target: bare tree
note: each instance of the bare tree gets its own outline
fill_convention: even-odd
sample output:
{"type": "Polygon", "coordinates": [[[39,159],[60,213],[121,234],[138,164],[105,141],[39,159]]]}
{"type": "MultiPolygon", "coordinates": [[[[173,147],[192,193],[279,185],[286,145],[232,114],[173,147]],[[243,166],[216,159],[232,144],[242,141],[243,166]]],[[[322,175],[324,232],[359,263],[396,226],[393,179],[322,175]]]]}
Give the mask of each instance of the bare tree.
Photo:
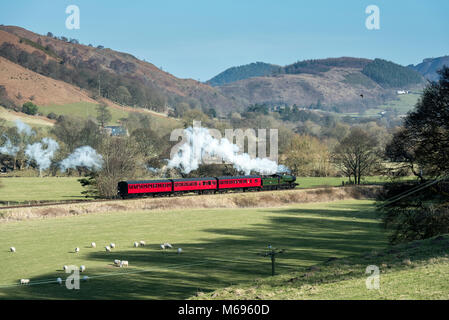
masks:
{"type": "Polygon", "coordinates": [[[112,115],[108,108],[107,104],[103,103],[102,103],[98,105],[97,110],[97,118],[96,118],[101,127],[103,127],[112,119],[112,115]]]}
{"type": "Polygon", "coordinates": [[[380,159],[377,146],[378,144],[375,138],[369,136],[365,131],[358,127],[354,127],[346,138],[342,140],[340,144],[337,146],[333,155],[334,162],[338,165],[340,169],[350,180],[353,176],[355,184],[360,184],[362,177],[372,173],[375,169],[379,167],[380,159]]]}

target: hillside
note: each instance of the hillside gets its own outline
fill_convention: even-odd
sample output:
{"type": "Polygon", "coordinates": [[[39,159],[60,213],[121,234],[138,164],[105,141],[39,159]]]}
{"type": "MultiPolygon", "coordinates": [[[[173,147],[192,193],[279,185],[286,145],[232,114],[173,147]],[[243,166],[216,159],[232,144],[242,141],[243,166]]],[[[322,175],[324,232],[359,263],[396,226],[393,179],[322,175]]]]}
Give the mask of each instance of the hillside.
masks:
{"type": "MultiPolygon", "coordinates": [[[[436,237],[432,239],[417,241],[392,247],[379,251],[372,251],[362,255],[343,258],[330,258],[324,263],[305,268],[293,273],[286,273],[270,278],[259,279],[244,285],[237,285],[205,294],[200,294],[192,299],[271,299],[276,300],[299,299],[343,299],[347,300],[360,299],[448,299],[449,284],[448,280],[449,260],[447,249],[449,242],[449,235],[436,237]],[[368,290],[365,283],[367,278],[365,271],[368,265],[378,266],[380,270],[380,290],[368,290]]],[[[283,257],[279,256],[277,264],[282,265],[283,257]]],[[[284,256],[288,260],[288,251],[284,256]]]]}
{"type": "Polygon", "coordinates": [[[259,62],[249,64],[230,68],[224,71],[206,82],[212,86],[216,86],[223,85],[228,83],[250,78],[254,77],[258,77],[270,75],[281,67],[276,65],[260,62],[259,62]]]}
{"type": "Polygon", "coordinates": [[[299,62],[279,69],[278,73],[272,76],[258,77],[232,82],[218,87],[225,96],[235,99],[246,105],[258,103],[297,105],[303,107],[314,107],[343,112],[365,109],[382,104],[396,96],[394,88],[420,88],[425,81],[417,72],[390,62],[378,59],[372,60],[345,57],[320,60],[314,60],[299,62]]]}
{"type": "Polygon", "coordinates": [[[449,55],[445,56],[436,58],[432,58],[424,59],[422,63],[415,65],[411,65],[408,67],[418,72],[423,75],[426,79],[434,81],[438,80],[439,76],[438,77],[437,71],[441,69],[444,65],[449,66],[449,55]]]}
{"type": "MultiPolygon", "coordinates": [[[[191,79],[179,79],[147,62],[139,60],[130,54],[118,52],[110,49],[79,44],[76,40],[39,35],[19,27],[11,26],[0,26],[0,54],[12,62],[42,75],[71,84],[86,90],[95,98],[99,91],[102,98],[107,98],[117,103],[121,104],[141,107],[160,111],[168,105],[173,106],[183,101],[193,106],[205,108],[215,107],[219,112],[237,107],[233,101],[225,97],[217,90],[207,85],[191,79]]],[[[14,91],[7,86],[6,91],[14,91]]]]}

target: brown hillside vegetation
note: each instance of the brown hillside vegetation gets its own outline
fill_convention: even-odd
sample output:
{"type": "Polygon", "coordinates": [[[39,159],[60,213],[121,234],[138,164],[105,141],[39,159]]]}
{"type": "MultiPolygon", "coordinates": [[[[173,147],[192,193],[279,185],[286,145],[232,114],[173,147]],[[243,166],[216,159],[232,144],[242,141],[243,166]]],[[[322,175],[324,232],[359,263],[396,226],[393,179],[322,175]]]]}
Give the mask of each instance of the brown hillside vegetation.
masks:
{"type": "Polygon", "coordinates": [[[33,100],[33,103],[40,105],[59,104],[65,104],[77,102],[87,102],[96,103],[96,101],[90,98],[86,92],[65,82],[52,79],[38,74],[13,63],[6,59],[0,56],[0,84],[5,86],[9,97],[12,100],[18,105],[20,105],[27,101],[33,100]]]}
{"type": "Polygon", "coordinates": [[[49,218],[53,217],[73,215],[90,214],[116,211],[137,211],[142,210],[147,211],[204,208],[261,208],[278,207],[297,203],[326,202],[338,200],[359,199],[363,199],[374,198],[381,188],[380,186],[349,186],[347,187],[335,187],[310,189],[252,193],[236,193],[216,195],[185,196],[170,198],[149,198],[132,200],[69,204],[44,207],[36,207],[16,209],[10,209],[0,210],[0,222],[31,219],[49,218]]]}
{"type": "Polygon", "coordinates": [[[80,44],[71,43],[34,33],[22,28],[14,26],[1,26],[0,29],[5,32],[0,33],[0,45],[4,42],[11,40],[11,35],[28,39],[34,42],[40,41],[43,46],[51,46],[53,52],[57,53],[59,56],[64,55],[69,59],[75,61],[83,61],[87,62],[91,65],[112,73],[122,75],[128,75],[141,81],[146,84],[157,88],[167,95],[188,98],[194,98],[222,110],[235,107],[235,103],[231,100],[225,97],[216,89],[191,79],[180,79],[158,68],[152,64],[144,61],[139,60],[130,54],[118,52],[110,49],[100,49],[80,44]]]}
{"type": "Polygon", "coordinates": [[[261,77],[251,78],[227,84],[219,87],[223,94],[229,97],[233,96],[242,98],[247,104],[262,103],[268,103],[272,101],[284,102],[290,104],[296,104],[299,106],[307,106],[320,104],[325,105],[372,105],[382,103],[388,95],[392,95],[393,91],[384,89],[376,83],[361,73],[361,68],[330,68],[330,70],[325,72],[314,74],[305,73],[297,74],[286,74],[269,77],[261,77]],[[360,96],[362,93],[364,96],[363,101],[360,96]]]}

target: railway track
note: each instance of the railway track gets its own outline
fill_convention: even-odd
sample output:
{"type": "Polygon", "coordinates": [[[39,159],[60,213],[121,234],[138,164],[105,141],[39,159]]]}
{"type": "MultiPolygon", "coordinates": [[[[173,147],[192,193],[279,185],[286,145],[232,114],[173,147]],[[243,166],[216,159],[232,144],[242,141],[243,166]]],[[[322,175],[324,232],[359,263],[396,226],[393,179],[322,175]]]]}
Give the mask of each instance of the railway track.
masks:
{"type": "MultiPolygon", "coordinates": [[[[107,199],[78,200],[71,200],[55,202],[38,203],[34,203],[14,205],[0,206],[0,210],[11,209],[29,208],[38,207],[43,207],[63,205],[72,204],[79,204],[98,203],[105,202],[128,201],[146,199],[150,199],[168,197],[170,198],[175,197],[188,197],[207,195],[218,194],[220,193],[206,193],[202,194],[194,193],[183,193],[181,194],[163,195],[156,197],[146,196],[148,197],[138,197],[122,199],[121,198],[107,199]]],[[[244,191],[239,191],[223,192],[223,194],[242,193],[266,192],[273,191],[277,191],[296,190],[294,189],[280,189],[276,190],[266,190],[250,191],[242,192],[244,191]]]]}

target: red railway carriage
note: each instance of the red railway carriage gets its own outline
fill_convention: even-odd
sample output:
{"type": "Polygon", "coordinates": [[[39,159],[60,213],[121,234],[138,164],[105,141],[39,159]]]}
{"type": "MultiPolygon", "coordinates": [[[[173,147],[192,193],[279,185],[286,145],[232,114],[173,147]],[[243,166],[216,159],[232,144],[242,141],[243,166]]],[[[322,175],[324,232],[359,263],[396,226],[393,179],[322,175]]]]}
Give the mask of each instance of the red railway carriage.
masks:
{"type": "Polygon", "coordinates": [[[174,183],[174,187],[173,192],[201,191],[200,192],[208,190],[217,190],[217,178],[209,177],[211,178],[198,178],[176,179],[172,179],[173,183],[174,183]]]}
{"type": "Polygon", "coordinates": [[[119,191],[123,194],[122,190],[126,192],[124,194],[132,195],[135,194],[144,194],[167,193],[172,193],[172,180],[144,180],[142,181],[125,181],[119,183],[119,191]]]}
{"type": "Polygon", "coordinates": [[[221,190],[237,189],[260,188],[262,184],[261,176],[253,175],[248,176],[237,176],[217,177],[219,185],[218,189],[221,190]]]}

